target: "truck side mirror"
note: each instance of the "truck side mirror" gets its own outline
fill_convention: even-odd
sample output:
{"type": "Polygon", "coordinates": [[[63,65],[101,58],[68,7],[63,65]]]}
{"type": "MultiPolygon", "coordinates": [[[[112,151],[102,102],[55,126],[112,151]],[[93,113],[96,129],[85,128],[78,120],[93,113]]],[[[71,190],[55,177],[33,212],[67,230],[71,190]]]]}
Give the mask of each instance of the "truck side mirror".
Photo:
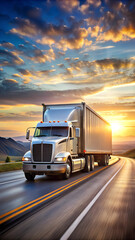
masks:
{"type": "Polygon", "coordinates": [[[80,136],[80,128],[76,128],[75,131],[76,129],[76,137],[79,138],[80,136]]]}
{"type": "Polygon", "coordinates": [[[27,130],[26,137],[27,140],[29,140],[30,134],[30,130],[27,130]]]}

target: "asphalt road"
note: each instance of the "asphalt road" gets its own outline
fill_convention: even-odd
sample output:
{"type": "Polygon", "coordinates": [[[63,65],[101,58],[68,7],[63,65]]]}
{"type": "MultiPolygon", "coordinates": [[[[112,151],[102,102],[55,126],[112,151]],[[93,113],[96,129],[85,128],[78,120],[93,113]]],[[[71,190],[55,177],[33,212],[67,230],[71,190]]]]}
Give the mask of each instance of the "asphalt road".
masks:
{"type": "MultiPolygon", "coordinates": [[[[87,175],[87,173],[80,172],[74,173],[70,179],[66,180],[61,180],[61,178],[53,177],[48,177],[44,175],[38,176],[37,175],[34,182],[29,182],[25,179],[23,171],[18,170],[20,171],[15,171],[3,173],[0,174],[0,216],[5,213],[12,210],[37,198],[55,190],[55,189],[59,188],[80,178],[87,175]]],[[[95,167],[94,172],[102,168],[95,164],[95,167]]],[[[110,159],[110,163],[117,160],[118,158],[114,157],[113,156],[111,161],[110,159]]]]}
{"type": "MultiPolygon", "coordinates": [[[[57,198],[49,204],[45,204],[40,210],[29,216],[19,223],[19,222],[1,236],[1,239],[37,239],[60,239],[64,240],[68,238],[71,239],[124,239],[135,239],[135,222],[134,218],[135,208],[135,160],[122,158],[120,161],[89,178],[82,184],[75,187],[61,197],[57,198]]],[[[35,183],[27,183],[21,174],[13,178],[17,181],[11,182],[14,179],[8,179],[9,183],[4,183],[0,187],[7,187],[7,192],[3,193],[2,198],[8,202],[8,198],[10,194],[9,201],[15,201],[15,207],[20,205],[25,202],[41,195],[45,193],[45,189],[48,187],[48,192],[62,186],[62,184],[67,184],[81,178],[87,174],[76,174],[72,176],[70,180],[66,181],[47,179],[43,177],[38,177],[35,183]],[[11,188],[11,194],[7,193],[11,188]],[[26,196],[32,194],[31,198],[26,196]]],[[[99,170],[99,167],[95,167],[95,171],[99,170]]],[[[9,208],[7,211],[11,208],[9,203],[9,208]]],[[[3,204],[1,199],[2,206],[6,204],[3,204]]]]}

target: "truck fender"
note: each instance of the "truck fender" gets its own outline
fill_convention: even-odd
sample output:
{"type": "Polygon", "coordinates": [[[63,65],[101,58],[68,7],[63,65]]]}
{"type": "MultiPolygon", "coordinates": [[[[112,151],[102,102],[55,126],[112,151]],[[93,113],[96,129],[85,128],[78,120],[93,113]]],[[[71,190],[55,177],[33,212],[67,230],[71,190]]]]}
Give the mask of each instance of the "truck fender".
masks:
{"type": "Polygon", "coordinates": [[[23,157],[26,157],[31,158],[31,151],[30,150],[26,152],[23,157]]]}
{"type": "Polygon", "coordinates": [[[68,159],[69,156],[71,160],[72,159],[71,156],[72,155],[68,152],[62,152],[58,153],[55,157],[55,158],[62,157],[66,157],[68,159]]]}

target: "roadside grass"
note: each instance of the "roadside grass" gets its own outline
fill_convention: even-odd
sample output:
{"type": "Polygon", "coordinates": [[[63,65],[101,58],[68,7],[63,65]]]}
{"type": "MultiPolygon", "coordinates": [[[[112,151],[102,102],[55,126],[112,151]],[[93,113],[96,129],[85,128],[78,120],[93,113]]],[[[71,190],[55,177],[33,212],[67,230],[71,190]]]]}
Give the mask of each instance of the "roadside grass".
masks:
{"type": "Polygon", "coordinates": [[[11,160],[11,162],[7,163],[5,161],[7,157],[7,155],[0,155],[0,172],[3,172],[17,170],[21,170],[22,168],[22,160],[21,162],[22,156],[9,156],[11,160]]]}
{"type": "Polygon", "coordinates": [[[22,162],[12,162],[10,163],[6,163],[0,164],[0,172],[3,172],[17,170],[21,170],[22,168],[22,162]]]}

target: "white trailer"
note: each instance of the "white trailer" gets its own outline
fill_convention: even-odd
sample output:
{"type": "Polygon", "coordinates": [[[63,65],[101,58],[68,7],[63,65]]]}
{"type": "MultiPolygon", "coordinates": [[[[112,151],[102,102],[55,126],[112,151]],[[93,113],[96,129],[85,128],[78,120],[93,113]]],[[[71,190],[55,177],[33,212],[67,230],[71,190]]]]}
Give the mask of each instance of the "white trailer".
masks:
{"type": "MultiPolygon", "coordinates": [[[[83,102],[84,103],[70,104],[46,105],[43,104],[43,121],[37,124],[34,135],[31,142],[31,150],[26,153],[23,158],[23,170],[28,181],[29,180],[34,180],[35,175],[44,174],[49,175],[57,174],[62,174],[65,179],[69,178],[72,172],[83,170],[88,172],[94,170],[94,161],[98,162],[99,166],[108,165],[110,156],[112,152],[112,139],[111,128],[110,124],[106,121],[98,114],[83,102]]],[[[27,139],[29,139],[30,130],[28,129],[26,136],[27,139]]]]}

